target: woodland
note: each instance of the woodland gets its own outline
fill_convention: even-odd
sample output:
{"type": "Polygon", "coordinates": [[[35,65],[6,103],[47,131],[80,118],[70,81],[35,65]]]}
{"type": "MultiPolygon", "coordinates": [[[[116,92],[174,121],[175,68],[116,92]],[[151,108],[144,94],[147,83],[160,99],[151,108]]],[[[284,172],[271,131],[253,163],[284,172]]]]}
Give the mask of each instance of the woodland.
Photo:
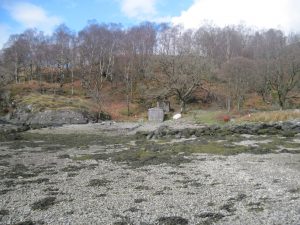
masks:
{"type": "Polygon", "coordinates": [[[230,111],[237,111],[253,109],[283,109],[299,107],[300,71],[300,35],[295,33],[287,34],[278,29],[259,30],[241,25],[221,28],[210,24],[206,24],[194,30],[187,30],[180,26],[175,26],[168,24],[158,24],[146,22],[130,27],[125,27],[120,24],[102,24],[90,20],[85,27],[78,32],[73,31],[64,24],[58,26],[51,36],[35,29],[29,29],[20,34],[11,35],[9,39],[0,52],[1,100],[2,111],[9,111],[13,103],[45,101],[51,97],[53,103],[60,98],[67,98],[74,103],[82,100],[91,102],[93,110],[100,112],[104,111],[113,114],[118,106],[123,109],[119,112],[128,116],[144,112],[150,107],[154,106],[157,100],[170,100],[175,109],[183,113],[193,108],[213,107],[230,111]],[[2,96],[9,91],[9,101],[2,96]]]}

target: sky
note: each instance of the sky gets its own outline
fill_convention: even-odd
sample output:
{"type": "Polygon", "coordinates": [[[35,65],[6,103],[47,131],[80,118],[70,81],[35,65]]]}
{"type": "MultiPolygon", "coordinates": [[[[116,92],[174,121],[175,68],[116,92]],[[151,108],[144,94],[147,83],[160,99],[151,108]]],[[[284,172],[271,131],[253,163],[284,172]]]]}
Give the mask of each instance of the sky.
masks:
{"type": "Polygon", "coordinates": [[[181,24],[186,28],[196,28],[206,23],[222,27],[228,25],[235,25],[242,24],[253,27],[257,29],[263,29],[274,28],[283,30],[287,33],[292,32],[300,32],[300,0],[0,0],[0,50],[11,34],[20,33],[29,28],[36,28],[50,35],[57,26],[63,23],[69,27],[72,31],[78,31],[84,28],[89,20],[95,20],[100,23],[121,23],[126,27],[138,24],[143,21],[162,22],[167,22],[173,24],[181,24]]]}

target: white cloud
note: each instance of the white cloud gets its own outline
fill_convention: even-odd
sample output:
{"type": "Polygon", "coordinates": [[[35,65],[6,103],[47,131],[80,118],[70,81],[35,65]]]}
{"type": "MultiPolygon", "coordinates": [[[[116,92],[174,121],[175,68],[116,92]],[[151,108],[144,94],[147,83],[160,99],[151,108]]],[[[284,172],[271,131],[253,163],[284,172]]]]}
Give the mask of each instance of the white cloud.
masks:
{"type": "Polygon", "coordinates": [[[289,31],[291,30],[299,32],[300,30],[300,13],[299,15],[300,7],[300,1],[298,0],[288,0],[287,8],[288,14],[289,12],[288,21],[288,27],[289,31]]]}
{"type": "Polygon", "coordinates": [[[29,3],[21,2],[9,5],[6,7],[10,14],[13,19],[18,22],[25,28],[37,28],[47,33],[51,33],[55,27],[55,26],[59,25],[62,21],[60,17],[50,15],[42,8],[36,5],[29,3]]]}
{"type": "Polygon", "coordinates": [[[216,25],[224,27],[223,26],[241,23],[258,28],[279,28],[287,31],[296,30],[300,31],[300,17],[299,13],[300,9],[300,4],[299,0],[195,0],[192,6],[185,11],[181,12],[180,16],[172,18],[172,22],[176,24],[182,24],[187,28],[196,28],[207,22],[211,22],[216,25]]]}
{"type": "Polygon", "coordinates": [[[157,2],[157,0],[121,0],[121,9],[124,14],[129,17],[141,19],[147,19],[147,17],[155,15],[157,12],[155,6],[157,2]]]}

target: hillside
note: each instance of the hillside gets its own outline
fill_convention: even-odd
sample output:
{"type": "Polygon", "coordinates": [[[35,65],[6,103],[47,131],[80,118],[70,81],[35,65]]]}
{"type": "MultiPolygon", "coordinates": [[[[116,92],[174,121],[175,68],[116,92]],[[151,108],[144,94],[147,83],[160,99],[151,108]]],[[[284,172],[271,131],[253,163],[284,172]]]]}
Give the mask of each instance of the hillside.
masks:
{"type": "MultiPolygon", "coordinates": [[[[53,84],[45,82],[40,83],[34,80],[27,82],[7,86],[6,93],[9,93],[9,103],[2,111],[2,115],[11,115],[20,114],[25,112],[33,114],[48,111],[73,111],[82,113],[91,121],[110,119],[117,121],[147,121],[147,112],[148,108],[156,106],[156,100],[150,97],[146,98],[145,93],[141,93],[139,89],[134,90],[134,97],[129,105],[129,116],[128,113],[128,107],[126,99],[126,93],[123,86],[119,84],[112,84],[107,82],[103,88],[102,101],[100,105],[96,102],[82,86],[79,80],[74,82],[74,84],[68,83],[59,88],[59,84],[53,84]],[[105,117],[98,118],[99,111],[105,117]]],[[[273,106],[262,101],[260,97],[254,94],[250,94],[244,104],[243,108],[239,111],[233,108],[229,113],[224,108],[224,99],[217,97],[222,96],[223,84],[209,84],[207,83],[205,87],[196,91],[188,106],[188,110],[184,117],[197,123],[218,124],[223,123],[226,116],[237,122],[269,122],[282,121],[300,118],[300,112],[291,110],[289,111],[274,111],[273,106]]],[[[179,101],[174,97],[170,97],[171,112],[167,115],[166,119],[171,118],[172,114],[180,111],[179,101]]]]}
{"type": "Polygon", "coordinates": [[[245,27],[228,26],[223,28],[210,25],[204,25],[194,30],[187,30],[182,27],[163,24],[143,23],[127,28],[94,22],[86,26],[79,32],[72,32],[64,25],[60,25],[50,37],[35,30],[28,30],[14,36],[0,53],[0,91],[1,95],[0,106],[1,113],[21,124],[29,120],[38,123],[41,119],[41,112],[48,111],[44,117],[54,116],[60,125],[58,111],[66,115],[67,120],[72,121],[71,114],[76,113],[75,123],[94,122],[107,119],[139,121],[147,119],[147,109],[157,106],[157,101],[166,101],[171,103],[171,111],[165,118],[170,118],[174,112],[179,112],[189,117],[191,113],[199,110],[218,111],[213,113],[218,120],[226,115],[235,118],[261,111],[296,109],[300,107],[300,36],[296,34],[287,35],[282,30],[252,30],[245,27]]]}

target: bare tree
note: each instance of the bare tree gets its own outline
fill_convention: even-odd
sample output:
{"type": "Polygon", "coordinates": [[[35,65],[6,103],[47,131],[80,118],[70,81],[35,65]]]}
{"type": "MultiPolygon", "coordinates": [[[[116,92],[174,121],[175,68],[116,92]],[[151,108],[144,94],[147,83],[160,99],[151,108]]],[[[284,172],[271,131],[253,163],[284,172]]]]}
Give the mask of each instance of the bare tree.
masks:
{"type": "Polygon", "coordinates": [[[231,101],[228,105],[235,104],[239,110],[247,92],[256,92],[268,103],[275,100],[281,108],[287,107],[290,100],[296,98],[299,91],[299,34],[285,35],[282,31],[273,29],[267,30],[253,30],[243,26],[229,26],[222,28],[210,25],[205,25],[196,30],[186,30],[179,26],[172,26],[165,24],[158,25],[147,22],[128,28],[123,28],[117,24],[99,24],[95,21],[90,23],[85,27],[77,35],[64,25],[60,25],[51,36],[47,36],[35,29],[29,29],[20,34],[12,35],[0,54],[2,58],[0,73],[13,79],[17,83],[23,81],[38,80],[41,86],[46,82],[63,85],[70,81],[72,85],[71,93],[74,94],[74,88],[73,84],[76,77],[80,78],[87,92],[98,104],[99,112],[101,112],[105,94],[102,87],[110,85],[117,87],[121,83],[123,86],[128,110],[130,114],[130,106],[137,92],[141,96],[144,90],[144,96],[149,95],[147,89],[154,84],[157,89],[156,95],[176,96],[180,103],[182,112],[186,111],[186,105],[196,90],[203,87],[203,80],[217,83],[226,80],[228,93],[225,93],[231,101]],[[223,76],[214,76],[219,70],[223,76]]]}
{"type": "Polygon", "coordinates": [[[161,32],[159,38],[157,61],[161,72],[157,74],[156,78],[164,87],[168,92],[177,96],[180,102],[181,112],[185,112],[187,103],[196,89],[202,86],[203,79],[206,78],[210,70],[210,65],[205,57],[202,56],[193,51],[192,45],[185,40],[193,40],[193,32],[189,31],[183,32],[182,27],[171,27],[173,28],[168,28],[161,32]]]}
{"type": "Polygon", "coordinates": [[[273,75],[275,72],[275,66],[281,51],[286,45],[286,38],[283,33],[279,30],[270,29],[266,31],[257,31],[249,38],[246,49],[247,53],[247,57],[255,60],[257,70],[250,80],[254,91],[256,91],[262,98],[265,103],[270,103],[272,99],[271,93],[272,89],[270,81],[273,80],[273,75]]]}
{"type": "Polygon", "coordinates": [[[72,39],[74,35],[71,31],[65,24],[62,24],[54,31],[53,36],[53,48],[55,56],[57,67],[59,71],[59,76],[57,81],[58,81],[60,85],[60,89],[64,85],[65,79],[69,74],[70,72],[69,68],[71,60],[71,49],[72,39]]]}
{"type": "Polygon", "coordinates": [[[13,76],[12,77],[9,71],[5,66],[3,59],[3,56],[0,50],[0,113],[2,113],[2,111],[6,111],[4,109],[9,107],[10,103],[10,97],[7,91],[6,92],[7,86],[12,80],[13,76]]]}
{"type": "Polygon", "coordinates": [[[251,90],[257,93],[262,99],[264,103],[270,104],[272,100],[271,97],[271,87],[269,82],[270,78],[269,74],[270,72],[270,63],[265,59],[261,59],[259,60],[255,60],[256,67],[256,71],[249,80],[250,84],[251,90]]]}
{"type": "Polygon", "coordinates": [[[102,90],[105,81],[112,79],[113,69],[114,71],[115,56],[114,54],[116,50],[116,39],[114,35],[115,30],[111,30],[109,26],[105,25],[94,24],[90,24],[83,30],[79,34],[79,49],[81,65],[81,69],[83,76],[83,84],[84,86],[96,101],[98,104],[98,108],[99,116],[102,110],[103,96],[102,90]]]}
{"type": "Polygon", "coordinates": [[[278,103],[281,109],[286,108],[287,100],[294,98],[299,98],[298,93],[293,94],[293,91],[299,86],[300,82],[300,42],[289,45],[284,48],[277,59],[273,61],[272,73],[270,76],[269,82],[272,88],[276,94],[278,103]]]}
{"type": "Polygon", "coordinates": [[[76,36],[74,34],[71,38],[70,45],[70,57],[71,81],[71,94],[74,95],[74,72],[78,59],[77,55],[78,51],[78,41],[76,36]]]}
{"type": "Polygon", "coordinates": [[[246,58],[240,57],[235,57],[230,60],[225,64],[223,66],[222,70],[225,76],[226,82],[227,82],[228,98],[228,111],[230,111],[230,105],[232,101],[230,99],[235,100],[236,104],[238,111],[239,111],[245,98],[245,95],[249,89],[251,78],[252,80],[256,71],[255,65],[254,61],[246,58]]]}
{"type": "Polygon", "coordinates": [[[127,109],[127,114],[129,117],[130,113],[130,105],[133,95],[133,83],[136,76],[136,74],[134,70],[135,50],[135,43],[131,38],[131,33],[124,32],[120,41],[120,54],[117,56],[116,61],[117,70],[122,80],[125,84],[126,101],[127,109]]]}
{"type": "Polygon", "coordinates": [[[19,77],[21,72],[25,70],[26,66],[27,59],[28,52],[29,54],[28,44],[25,39],[22,38],[22,35],[11,35],[7,44],[6,43],[7,47],[3,50],[4,52],[4,62],[5,62],[7,66],[5,67],[8,68],[13,73],[14,79],[16,83],[19,83],[20,81],[19,77]]]}
{"type": "Polygon", "coordinates": [[[245,47],[246,35],[243,33],[246,33],[246,28],[242,26],[228,26],[224,28],[215,27],[208,24],[201,27],[196,31],[194,39],[199,53],[206,56],[210,58],[219,69],[222,65],[222,64],[234,57],[241,56],[245,47]]]}
{"type": "Polygon", "coordinates": [[[143,23],[139,25],[133,27],[129,29],[126,33],[125,39],[127,40],[127,45],[130,45],[130,49],[133,59],[133,72],[135,77],[141,79],[145,78],[148,72],[150,60],[153,54],[156,41],[156,32],[154,24],[149,23],[143,23]]]}
{"type": "Polygon", "coordinates": [[[261,75],[261,78],[255,81],[261,81],[261,83],[256,85],[257,89],[257,92],[262,94],[264,99],[266,99],[267,95],[272,93],[276,96],[276,100],[281,109],[286,108],[288,99],[296,97],[292,92],[296,89],[299,83],[299,77],[300,49],[297,35],[292,34],[287,37],[279,30],[272,29],[259,33],[258,31],[253,38],[252,45],[254,59],[256,60],[259,69],[257,73],[261,75]],[[289,45],[286,43],[292,43],[289,45]]]}
{"type": "Polygon", "coordinates": [[[128,117],[130,114],[130,105],[132,101],[133,97],[133,92],[136,87],[136,82],[139,81],[145,80],[151,69],[151,59],[153,55],[156,37],[156,32],[153,24],[149,23],[143,23],[133,27],[123,32],[121,37],[119,41],[119,53],[116,58],[116,64],[117,70],[121,78],[125,85],[126,101],[127,107],[127,111],[128,117]]]}
{"type": "Polygon", "coordinates": [[[13,78],[8,70],[5,66],[3,59],[3,57],[0,53],[0,89],[5,87],[8,83],[12,81],[12,77],[13,78]]]}

